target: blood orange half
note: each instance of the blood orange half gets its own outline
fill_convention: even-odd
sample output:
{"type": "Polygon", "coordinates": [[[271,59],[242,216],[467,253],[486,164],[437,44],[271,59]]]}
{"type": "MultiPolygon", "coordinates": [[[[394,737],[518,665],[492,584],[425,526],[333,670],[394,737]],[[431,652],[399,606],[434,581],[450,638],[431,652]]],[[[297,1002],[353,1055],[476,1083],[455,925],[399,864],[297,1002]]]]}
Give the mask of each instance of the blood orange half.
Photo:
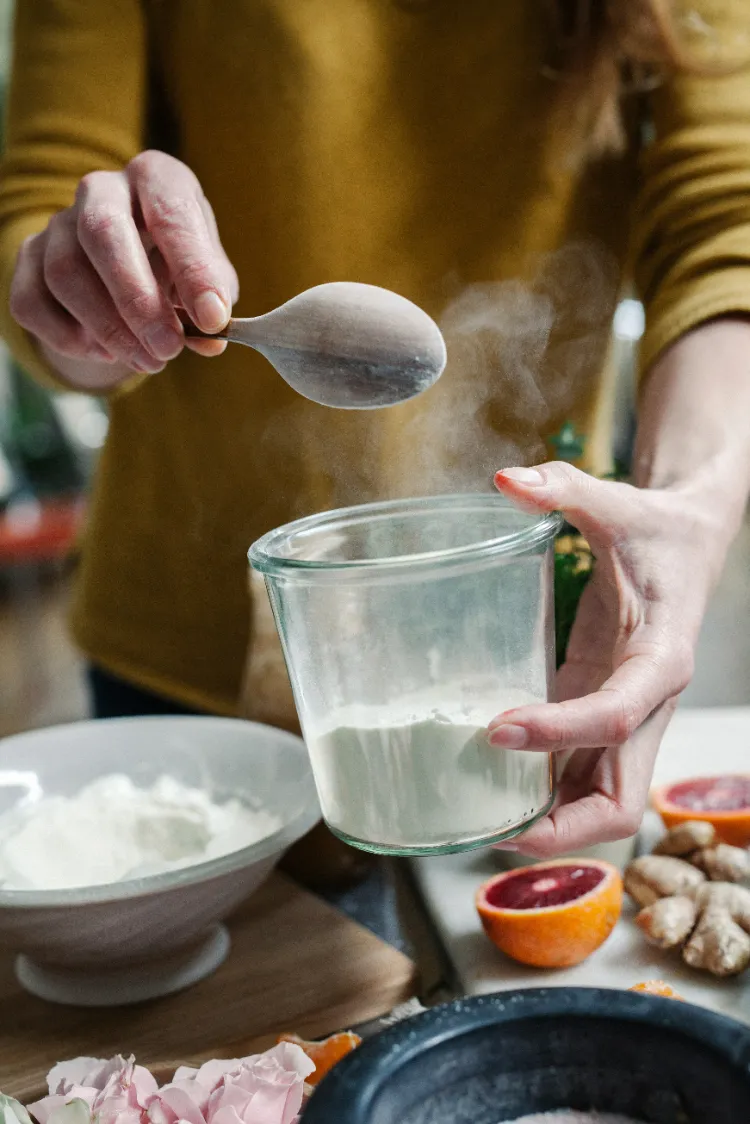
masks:
{"type": "Polygon", "coordinates": [[[307,1041],[294,1034],[283,1034],[279,1036],[278,1042],[289,1042],[299,1045],[316,1068],[312,1075],[307,1078],[307,1084],[313,1086],[317,1085],[337,1063],[361,1044],[361,1038],[353,1032],[346,1031],[334,1034],[322,1041],[307,1041]]]}
{"type": "Polygon", "coordinates": [[[632,992],[677,1000],[678,1001],[684,1002],[683,997],[669,984],[661,980],[653,980],[637,984],[627,990],[632,992]]]}
{"type": "Polygon", "coordinates": [[[537,967],[552,968],[572,966],[584,960],[608,938],[620,915],[622,904],[622,880],[616,867],[604,861],[562,859],[509,871],[494,877],[480,887],[476,896],[476,906],[486,933],[500,950],[517,961],[537,967]]]}
{"type": "Polygon", "coordinates": [[[693,778],[657,788],[652,793],[652,802],[667,828],[688,821],[706,821],[712,824],[721,840],[727,843],[742,847],[750,846],[750,775],[740,774],[693,778]]]}

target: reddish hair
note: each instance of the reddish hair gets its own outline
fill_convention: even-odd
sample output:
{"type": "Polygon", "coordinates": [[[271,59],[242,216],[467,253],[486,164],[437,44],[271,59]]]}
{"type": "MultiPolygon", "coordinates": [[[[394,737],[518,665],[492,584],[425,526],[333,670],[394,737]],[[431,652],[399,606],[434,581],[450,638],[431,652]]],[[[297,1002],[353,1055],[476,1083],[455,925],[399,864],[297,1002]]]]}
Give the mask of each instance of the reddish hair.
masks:
{"type": "MultiPolygon", "coordinates": [[[[547,0],[554,26],[557,57],[554,68],[557,77],[575,97],[577,114],[584,129],[586,153],[593,156],[621,151],[625,141],[622,113],[623,96],[630,92],[645,89],[674,72],[717,73],[726,69],[689,50],[683,29],[679,25],[672,0],[547,0]]],[[[711,31],[698,21],[697,31],[711,31]]]]}

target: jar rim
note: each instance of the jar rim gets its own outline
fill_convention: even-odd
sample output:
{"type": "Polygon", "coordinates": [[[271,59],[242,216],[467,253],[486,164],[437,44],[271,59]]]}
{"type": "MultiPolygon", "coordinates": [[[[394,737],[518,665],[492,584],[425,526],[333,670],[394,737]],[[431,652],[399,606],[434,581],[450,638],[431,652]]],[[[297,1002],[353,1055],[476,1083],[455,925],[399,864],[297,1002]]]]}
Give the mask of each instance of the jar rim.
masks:
{"type": "Polygon", "coordinates": [[[461,493],[448,495],[420,497],[376,502],[342,508],[307,516],[280,526],[259,538],[248,550],[248,560],[254,569],[266,575],[307,576],[345,573],[351,577],[357,574],[373,576],[437,567],[443,568],[502,557],[526,554],[550,542],[562,527],[563,519],[558,511],[536,515],[526,512],[499,494],[485,493],[461,493]],[[529,525],[459,546],[423,552],[364,559],[319,559],[280,554],[280,545],[296,537],[310,536],[322,529],[332,530],[406,514],[421,515],[470,507],[487,511],[494,507],[528,515],[529,525]]]}

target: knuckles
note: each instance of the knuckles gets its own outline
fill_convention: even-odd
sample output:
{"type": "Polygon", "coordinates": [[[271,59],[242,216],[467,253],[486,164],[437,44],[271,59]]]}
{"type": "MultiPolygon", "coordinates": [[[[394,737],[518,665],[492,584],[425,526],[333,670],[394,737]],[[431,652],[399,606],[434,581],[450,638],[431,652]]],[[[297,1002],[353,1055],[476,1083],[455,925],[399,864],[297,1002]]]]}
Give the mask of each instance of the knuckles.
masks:
{"type": "Polygon", "coordinates": [[[44,258],[43,269],[44,279],[51,292],[55,295],[65,291],[70,281],[71,275],[77,267],[79,262],[79,256],[73,247],[48,248],[44,258]]]}
{"type": "Polygon", "coordinates": [[[98,342],[108,351],[125,360],[132,357],[136,351],[137,345],[126,329],[115,321],[108,321],[100,326],[98,333],[98,342]]]}
{"type": "Polygon", "coordinates": [[[113,232],[122,222],[122,209],[111,203],[87,201],[80,206],[77,221],[77,235],[84,246],[93,247],[100,245],[107,245],[111,242],[113,232]]]}
{"type": "Polygon", "coordinates": [[[22,326],[26,328],[32,327],[36,319],[39,296],[38,278],[33,275],[29,276],[28,260],[30,253],[29,243],[32,239],[27,239],[19,250],[17,266],[11,285],[9,301],[9,306],[12,317],[22,326]]]}
{"type": "Polygon", "coordinates": [[[637,834],[640,829],[643,817],[642,809],[638,808],[621,807],[612,822],[611,827],[612,832],[609,841],[616,841],[622,839],[626,839],[637,834]]]}
{"type": "Polygon", "coordinates": [[[9,306],[12,318],[23,327],[32,328],[36,320],[38,304],[37,294],[27,286],[22,286],[14,281],[11,287],[9,306]]]}
{"type": "Polygon", "coordinates": [[[687,640],[683,640],[673,643],[671,651],[671,679],[672,693],[676,695],[681,693],[689,684],[693,678],[695,667],[695,654],[693,645],[687,640]]]}
{"type": "Polygon", "coordinates": [[[146,149],[134,157],[127,166],[127,174],[140,180],[147,180],[154,177],[175,176],[188,177],[197,182],[194,175],[187,165],[165,152],[155,149],[146,149]]]}
{"type": "Polygon", "coordinates": [[[135,291],[118,300],[118,310],[121,315],[129,324],[136,325],[136,330],[140,330],[140,326],[144,326],[152,323],[161,318],[161,308],[158,300],[153,294],[135,291]]]}
{"type": "Polygon", "coordinates": [[[203,220],[196,197],[183,194],[173,194],[160,191],[154,193],[144,206],[149,230],[154,234],[165,234],[172,237],[183,235],[194,230],[196,225],[200,226],[203,220]]]}
{"type": "Polygon", "coordinates": [[[621,745],[628,741],[640,724],[641,718],[637,704],[630,702],[622,695],[618,695],[616,702],[616,707],[608,721],[606,743],[612,745],[621,745]]]}
{"type": "Polygon", "coordinates": [[[79,182],[76,192],[76,202],[80,204],[84,204],[92,198],[105,190],[114,177],[118,177],[119,173],[99,170],[90,172],[84,175],[79,182]]]}
{"type": "Polygon", "coordinates": [[[558,460],[548,462],[540,467],[540,469],[546,477],[546,484],[554,483],[572,484],[585,481],[585,474],[582,473],[568,462],[558,460]]]}
{"type": "Polygon", "coordinates": [[[179,216],[180,210],[190,205],[191,209],[197,205],[202,193],[198,179],[186,164],[163,152],[151,149],[143,151],[131,160],[126,169],[127,178],[132,180],[137,192],[141,195],[144,206],[169,219],[172,210],[179,216]]]}

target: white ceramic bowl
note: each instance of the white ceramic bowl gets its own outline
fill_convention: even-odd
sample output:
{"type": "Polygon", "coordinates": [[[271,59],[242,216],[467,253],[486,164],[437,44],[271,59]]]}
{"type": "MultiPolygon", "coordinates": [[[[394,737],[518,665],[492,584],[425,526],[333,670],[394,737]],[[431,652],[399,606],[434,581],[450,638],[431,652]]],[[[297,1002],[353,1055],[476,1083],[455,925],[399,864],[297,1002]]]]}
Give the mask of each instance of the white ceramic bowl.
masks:
{"type": "Polygon", "coordinates": [[[235,797],[258,803],[283,818],[281,829],[249,847],[183,869],[121,882],[66,890],[0,892],[0,945],[17,953],[16,970],[20,982],[29,991],[51,1001],[87,1006],[138,1002],[181,989],[212,973],[228,954],[229,936],[220,922],[261,885],[285,850],[318,822],[320,812],[304,742],[289,733],[250,722],[212,717],[147,717],[76,723],[32,732],[0,740],[0,812],[50,793],[72,795],[97,777],[122,772],[143,788],[167,774],[190,786],[206,789],[214,799],[235,797]]]}

